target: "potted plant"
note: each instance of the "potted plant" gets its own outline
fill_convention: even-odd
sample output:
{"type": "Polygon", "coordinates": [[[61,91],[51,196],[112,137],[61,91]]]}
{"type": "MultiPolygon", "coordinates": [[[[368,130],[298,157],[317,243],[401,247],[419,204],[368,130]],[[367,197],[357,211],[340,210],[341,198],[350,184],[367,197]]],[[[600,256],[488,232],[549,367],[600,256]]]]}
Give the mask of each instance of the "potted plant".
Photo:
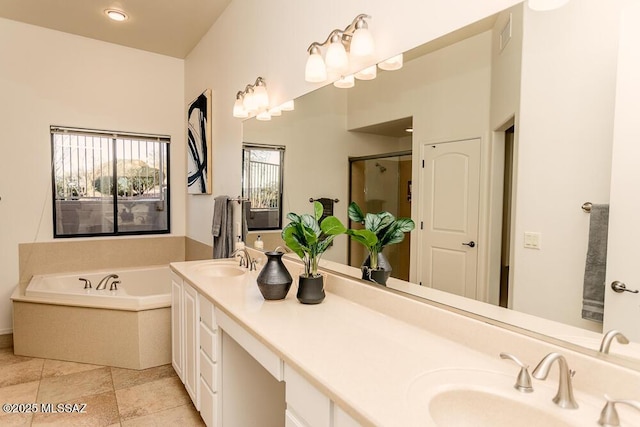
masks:
{"type": "Polygon", "coordinates": [[[409,218],[397,218],[389,212],[369,213],[365,215],[361,208],[353,201],[348,208],[348,216],[353,221],[364,225],[364,229],[350,229],[346,232],[352,239],[364,245],[369,252],[369,256],[362,265],[363,279],[373,281],[384,285],[391,273],[391,267],[382,254],[383,248],[389,245],[403,242],[405,233],[415,229],[415,222],[409,218]]]}
{"type": "Polygon", "coordinates": [[[346,232],[346,228],[335,215],[327,217],[319,223],[323,210],[322,204],[316,201],[314,205],[314,215],[289,213],[287,217],[290,223],[282,229],[282,237],[287,247],[299,256],[304,264],[304,273],[300,275],[297,297],[301,303],[310,304],[318,304],[324,299],[323,276],[318,273],[318,264],[322,255],[328,248],[335,237],[346,232]]]}

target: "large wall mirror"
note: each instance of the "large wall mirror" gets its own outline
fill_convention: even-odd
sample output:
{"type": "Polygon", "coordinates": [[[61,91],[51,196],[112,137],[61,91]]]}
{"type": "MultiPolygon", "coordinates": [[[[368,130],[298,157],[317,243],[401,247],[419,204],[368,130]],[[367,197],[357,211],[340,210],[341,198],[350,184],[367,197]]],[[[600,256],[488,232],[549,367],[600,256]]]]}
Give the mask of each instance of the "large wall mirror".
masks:
{"type": "MultiPolygon", "coordinates": [[[[329,85],[296,100],[296,110],[264,123],[251,118],[243,123],[244,142],[285,146],[283,212],[310,212],[309,198],[338,198],[334,213],[346,223],[348,202],[354,199],[352,169],[354,158],[373,159],[363,173],[393,176],[397,193],[382,201],[376,191],[365,186],[359,200],[372,209],[389,210],[389,201],[407,200],[411,205],[404,208],[419,226],[410,235],[410,257],[400,269],[410,279],[395,288],[472,311],[503,318],[506,312],[523,313],[525,317],[549,321],[538,331],[532,322],[518,326],[595,350],[599,347],[603,323],[582,318],[585,271],[594,267],[587,264],[587,253],[596,242],[590,236],[593,214],[609,203],[621,1],[575,0],[554,11],[534,12],[523,3],[404,53],[404,67],[397,71],[380,71],[375,81],[357,81],[352,89],[339,89],[329,85]],[[398,162],[409,160],[411,174],[398,162]],[[595,210],[582,209],[590,202],[595,210]],[[474,248],[462,243],[475,242],[474,248]]],[[[324,257],[339,264],[359,264],[345,236],[324,257]]],[[[637,343],[611,346],[611,358],[640,359],[637,343]]],[[[640,324],[636,321],[619,328],[631,338],[640,342],[640,324]]]]}

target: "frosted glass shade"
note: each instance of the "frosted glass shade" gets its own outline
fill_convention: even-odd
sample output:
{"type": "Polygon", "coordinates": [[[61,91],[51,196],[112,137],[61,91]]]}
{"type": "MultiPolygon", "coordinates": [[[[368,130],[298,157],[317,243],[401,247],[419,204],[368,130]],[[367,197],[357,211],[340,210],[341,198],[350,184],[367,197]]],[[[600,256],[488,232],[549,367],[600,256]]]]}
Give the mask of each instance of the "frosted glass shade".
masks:
{"type": "Polygon", "coordinates": [[[533,10],[538,11],[547,11],[556,9],[561,7],[570,1],[568,0],[528,0],[528,7],[533,10]]]}
{"type": "Polygon", "coordinates": [[[259,85],[254,88],[254,92],[253,97],[254,97],[254,101],[258,109],[267,108],[269,104],[269,100],[267,91],[265,86],[259,85]]]}
{"type": "Polygon", "coordinates": [[[293,111],[295,107],[294,101],[293,100],[289,100],[281,105],[280,108],[283,111],[293,111]]]}
{"type": "Polygon", "coordinates": [[[244,109],[243,102],[241,98],[237,98],[234,104],[233,111],[233,116],[237,118],[244,118],[248,117],[248,112],[244,109]]]}
{"type": "Polygon", "coordinates": [[[355,78],[356,78],[360,80],[372,80],[376,78],[377,74],[377,69],[376,64],[372,66],[368,67],[356,73],[355,74],[355,78]]]}
{"type": "Polygon", "coordinates": [[[243,106],[246,112],[250,114],[256,112],[258,108],[257,105],[253,92],[249,92],[245,94],[243,102],[243,106]]]}
{"type": "Polygon", "coordinates": [[[366,28],[361,28],[356,30],[353,34],[350,46],[350,51],[351,55],[362,58],[366,58],[372,56],[374,52],[374,41],[371,32],[366,28]]]}
{"type": "Polygon", "coordinates": [[[348,75],[342,77],[338,80],[334,82],[334,86],[338,88],[350,88],[354,86],[355,84],[354,76],[352,75],[348,75]]]}
{"type": "Polygon", "coordinates": [[[327,72],[331,73],[335,73],[341,75],[345,73],[348,69],[348,62],[349,64],[348,56],[343,44],[338,39],[338,41],[330,43],[326,53],[325,60],[327,72]]]}
{"type": "Polygon", "coordinates": [[[319,53],[313,53],[308,56],[305,68],[305,79],[307,82],[316,83],[324,82],[327,78],[327,70],[324,61],[319,53]]]}
{"type": "Polygon", "coordinates": [[[262,111],[256,116],[257,120],[262,121],[267,121],[271,120],[271,116],[268,111],[264,110],[265,111],[262,111]]]}
{"type": "Polygon", "coordinates": [[[274,107],[268,110],[269,114],[273,117],[281,116],[282,115],[282,111],[280,107],[274,107]]]}
{"type": "Polygon", "coordinates": [[[403,54],[399,54],[379,63],[378,67],[383,70],[390,71],[401,69],[403,65],[403,54]]]}

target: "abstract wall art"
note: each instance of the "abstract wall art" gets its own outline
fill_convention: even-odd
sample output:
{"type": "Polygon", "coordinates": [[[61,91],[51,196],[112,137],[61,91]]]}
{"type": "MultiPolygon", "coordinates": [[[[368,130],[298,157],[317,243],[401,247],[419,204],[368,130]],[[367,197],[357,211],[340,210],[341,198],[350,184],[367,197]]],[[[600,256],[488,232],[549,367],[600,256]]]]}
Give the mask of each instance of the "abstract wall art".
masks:
{"type": "Polygon", "coordinates": [[[187,144],[187,185],[189,194],[211,194],[211,90],[207,89],[188,105],[187,122],[188,133],[187,144]]]}

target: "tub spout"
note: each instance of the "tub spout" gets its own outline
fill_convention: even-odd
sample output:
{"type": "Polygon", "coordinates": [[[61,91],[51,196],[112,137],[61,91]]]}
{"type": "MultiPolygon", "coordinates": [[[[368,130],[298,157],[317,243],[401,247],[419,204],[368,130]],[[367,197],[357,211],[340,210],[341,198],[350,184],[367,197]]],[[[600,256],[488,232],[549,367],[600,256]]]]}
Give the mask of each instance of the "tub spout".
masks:
{"type": "Polygon", "coordinates": [[[101,279],[97,287],[96,286],[96,290],[99,290],[106,289],[109,279],[117,279],[120,277],[116,274],[109,274],[101,279]]]}

